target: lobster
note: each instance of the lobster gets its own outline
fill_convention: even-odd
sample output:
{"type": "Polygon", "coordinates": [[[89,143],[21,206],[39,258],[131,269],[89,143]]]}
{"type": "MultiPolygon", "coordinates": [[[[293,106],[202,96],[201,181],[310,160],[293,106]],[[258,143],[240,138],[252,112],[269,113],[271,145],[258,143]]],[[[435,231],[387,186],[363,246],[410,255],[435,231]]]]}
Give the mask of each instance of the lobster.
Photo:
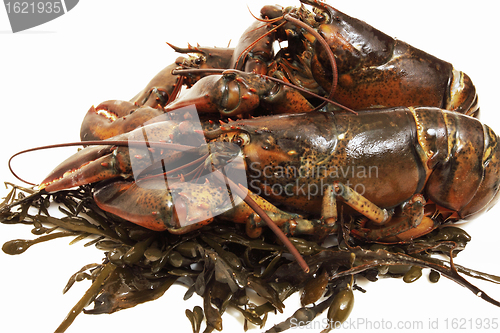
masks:
{"type": "MultiPolygon", "coordinates": [[[[475,214],[496,202],[499,184],[500,152],[497,135],[487,126],[472,118],[457,113],[422,107],[406,109],[397,108],[374,110],[356,115],[349,114],[311,113],[263,117],[247,120],[232,121],[204,134],[212,143],[225,143],[239,146],[241,150],[214,146],[204,157],[219,165],[240,155],[242,162],[227,168],[246,170],[249,187],[281,226],[290,234],[328,234],[337,230],[337,200],[344,203],[364,218],[352,231],[353,235],[366,241],[386,243],[411,241],[435,229],[440,223],[434,216],[442,215],[446,221],[456,221],[475,214]],[[268,201],[301,213],[314,220],[288,214],[271,205],[268,201]],[[393,176],[405,173],[405,177],[393,176]]],[[[246,223],[250,235],[257,237],[263,224],[251,214],[250,208],[221,198],[221,191],[211,184],[184,184],[184,177],[165,186],[165,178],[148,175],[158,168],[150,165],[159,165],[164,174],[181,173],[178,161],[185,158],[169,150],[169,143],[183,143],[187,140],[203,142],[202,131],[191,131],[193,124],[166,120],[150,124],[123,135],[109,139],[110,146],[85,148],[61,164],[41,183],[40,188],[50,192],[81,185],[115,179],[98,187],[93,197],[101,208],[146,228],[182,233],[196,229],[212,221],[215,216],[246,223]],[[144,139],[143,150],[132,147],[114,147],[112,142],[124,139],[134,143],[138,135],[144,139]],[[168,139],[163,149],[152,144],[168,139]],[[231,205],[235,208],[223,208],[218,205],[231,205]],[[207,197],[213,198],[213,207],[207,197]]]]}
{"type": "Polygon", "coordinates": [[[404,105],[437,107],[475,116],[479,113],[476,90],[468,75],[454,69],[452,65],[401,41],[392,38],[362,21],[353,18],[322,2],[310,0],[301,0],[305,4],[310,5],[315,9],[311,12],[303,6],[297,7],[264,6],[261,11],[261,17],[245,31],[234,49],[224,48],[189,47],[184,49],[169,44],[176,52],[198,54],[187,59],[181,57],[158,73],[144,89],[129,101],[106,101],[90,109],[82,123],[81,140],[104,139],[132,129],[144,122],[146,114],[151,114],[151,119],[160,114],[162,109],[168,112],[194,103],[199,112],[215,114],[220,113],[222,117],[228,117],[274,113],[300,113],[324,107],[330,110],[382,107],[394,107],[404,105]],[[318,103],[318,94],[327,94],[327,98],[338,101],[338,105],[318,103]],[[287,41],[288,45],[275,54],[273,41],[287,41]],[[292,83],[295,88],[280,85],[268,78],[273,78],[292,83]],[[109,119],[118,119],[123,117],[136,118],[132,121],[109,123],[109,119]],[[175,98],[184,83],[189,88],[184,96],[175,98]],[[140,118],[133,114],[138,108],[146,106],[153,108],[147,112],[142,108],[140,118]],[[215,71],[222,73],[211,75],[215,71]]]}

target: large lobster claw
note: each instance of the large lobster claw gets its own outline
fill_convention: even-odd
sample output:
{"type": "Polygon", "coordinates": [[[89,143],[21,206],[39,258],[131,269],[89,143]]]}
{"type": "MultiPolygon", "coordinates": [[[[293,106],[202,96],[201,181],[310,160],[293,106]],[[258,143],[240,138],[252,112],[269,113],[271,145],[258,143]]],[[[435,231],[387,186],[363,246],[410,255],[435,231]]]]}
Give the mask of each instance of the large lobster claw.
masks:
{"type": "Polygon", "coordinates": [[[155,231],[162,231],[167,230],[172,233],[181,234],[197,229],[212,222],[213,218],[231,209],[242,200],[238,198],[230,196],[226,188],[218,185],[209,183],[201,184],[186,182],[167,183],[167,179],[160,175],[160,176],[135,182],[124,180],[111,182],[107,184],[99,185],[93,197],[100,208],[134,223],[155,231]]]}
{"type": "Polygon", "coordinates": [[[80,131],[80,137],[82,141],[97,140],[104,140],[119,135],[119,134],[129,132],[146,123],[151,123],[153,119],[165,120],[158,116],[165,114],[162,110],[146,106],[140,107],[133,103],[128,101],[110,100],[102,103],[95,107],[93,106],[89,109],[83,120],[80,131]]]}
{"type": "Polygon", "coordinates": [[[164,168],[177,165],[182,162],[182,157],[189,155],[200,155],[200,151],[196,147],[206,143],[203,134],[192,130],[193,122],[187,122],[166,121],[153,123],[124,134],[119,135],[104,141],[111,145],[86,147],[56,167],[42,182],[39,188],[51,192],[118,177],[129,178],[133,176],[137,178],[150,170],[157,164],[164,168]],[[171,143],[182,145],[173,147],[171,143]]]}

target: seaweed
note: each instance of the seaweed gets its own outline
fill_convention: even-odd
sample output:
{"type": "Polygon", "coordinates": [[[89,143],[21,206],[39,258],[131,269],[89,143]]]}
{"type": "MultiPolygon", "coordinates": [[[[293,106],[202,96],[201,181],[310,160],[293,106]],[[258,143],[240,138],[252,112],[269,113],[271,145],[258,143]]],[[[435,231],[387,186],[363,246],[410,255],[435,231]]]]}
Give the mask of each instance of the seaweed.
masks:
{"type": "Polygon", "coordinates": [[[77,282],[89,280],[92,285],[68,314],[56,331],[63,333],[80,313],[89,314],[111,313],[159,298],[175,283],[182,283],[188,287],[183,299],[187,299],[196,293],[203,299],[202,306],[185,311],[195,333],[200,332],[205,318],[205,332],[222,329],[222,315],[229,307],[242,313],[244,330],[251,325],[263,328],[270,312],[282,312],[286,298],[297,292],[301,292],[301,306],[292,316],[270,328],[267,332],[283,332],[299,323],[307,324],[326,310],[330,325],[322,332],[326,332],[348,318],[354,302],[354,292],[363,290],[355,282],[360,276],[374,282],[383,277],[403,277],[405,282],[413,282],[422,275],[422,268],[431,268],[432,281],[437,281],[443,275],[464,286],[483,299],[500,307],[498,302],[463,278],[460,274],[500,284],[500,277],[480,272],[454,264],[453,259],[470,242],[470,236],[462,229],[446,225],[431,233],[408,244],[385,245],[381,244],[365,244],[349,236],[350,217],[343,215],[341,233],[326,241],[315,237],[301,238],[289,237],[311,270],[306,274],[272,232],[265,232],[257,239],[248,238],[243,225],[219,221],[192,232],[181,235],[173,235],[167,232],[154,232],[100,210],[94,202],[90,185],[49,194],[8,184],[12,189],[0,206],[0,221],[5,224],[24,224],[33,226],[32,232],[40,237],[33,240],[16,239],[5,243],[2,248],[5,253],[12,255],[21,254],[32,245],[60,237],[74,237],[74,241],[89,239],[85,246],[94,245],[105,253],[101,263],[88,264],[71,276],[63,292],[67,292],[77,282]],[[55,204],[65,216],[61,218],[50,216],[48,208],[55,204]],[[260,297],[261,304],[255,304],[246,294],[250,289],[260,297]]]}

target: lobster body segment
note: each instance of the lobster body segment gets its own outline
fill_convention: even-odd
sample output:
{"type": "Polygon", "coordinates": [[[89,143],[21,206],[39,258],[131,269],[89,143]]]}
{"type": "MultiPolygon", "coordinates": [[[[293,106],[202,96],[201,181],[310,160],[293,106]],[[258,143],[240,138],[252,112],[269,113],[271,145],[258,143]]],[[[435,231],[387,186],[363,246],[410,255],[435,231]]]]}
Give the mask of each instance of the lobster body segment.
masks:
{"type": "Polygon", "coordinates": [[[433,170],[428,178],[426,188],[426,195],[434,202],[457,212],[460,218],[464,218],[478,212],[488,205],[490,206],[496,202],[498,192],[500,173],[500,150],[498,136],[486,125],[467,117],[451,112],[414,112],[417,124],[427,124],[427,127],[417,126],[418,138],[421,148],[428,153],[427,165],[433,170]]]}

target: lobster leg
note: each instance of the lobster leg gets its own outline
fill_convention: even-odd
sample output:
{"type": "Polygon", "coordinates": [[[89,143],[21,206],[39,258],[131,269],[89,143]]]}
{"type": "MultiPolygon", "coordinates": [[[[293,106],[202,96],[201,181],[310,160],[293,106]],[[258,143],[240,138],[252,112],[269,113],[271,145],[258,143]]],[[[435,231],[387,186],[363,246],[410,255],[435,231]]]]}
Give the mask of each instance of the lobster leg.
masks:
{"type": "MultiPolygon", "coordinates": [[[[329,234],[333,232],[338,228],[337,221],[337,199],[341,199],[346,204],[365,217],[360,221],[363,223],[361,228],[352,230],[353,235],[368,241],[374,241],[395,242],[406,241],[424,234],[435,228],[438,225],[433,220],[424,216],[425,199],[419,194],[415,195],[409,200],[402,205],[402,213],[395,216],[390,212],[377,206],[355,191],[350,187],[345,185],[340,182],[335,182],[328,186],[323,197],[322,210],[322,218],[319,220],[309,220],[301,218],[289,219],[282,224],[278,223],[286,233],[294,235],[301,234],[329,234]]],[[[255,227],[261,225],[257,223],[255,227]]]]}
{"type": "MultiPolygon", "coordinates": [[[[249,191],[248,192],[249,196],[258,204],[277,226],[279,226],[286,235],[301,235],[305,234],[310,235],[327,235],[336,231],[337,225],[333,223],[329,224],[325,223],[325,219],[318,220],[316,219],[306,219],[297,214],[289,213],[281,210],[263,198],[249,191]]],[[[259,237],[262,231],[262,227],[265,227],[267,224],[259,215],[255,214],[253,209],[244,202],[243,202],[233,210],[225,213],[221,217],[236,222],[246,224],[246,231],[249,236],[253,238],[259,237]]]]}
{"type": "Polygon", "coordinates": [[[424,216],[424,209],[426,202],[422,195],[416,194],[411,198],[402,204],[400,213],[395,214],[379,207],[371,202],[348,186],[339,182],[335,182],[329,186],[323,200],[323,220],[328,224],[334,224],[336,221],[336,197],[340,198],[345,203],[365,217],[359,222],[360,227],[352,230],[352,234],[357,237],[367,241],[392,243],[395,242],[404,242],[420,236],[427,233],[432,230],[437,226],[437,222],[430,218],[424,216]]]}
{"type": "Polygon", "coordinates": [[[334,184],[330,187],[330,191],[326,195],[334,195],[343,199],[344,202],[364,216],[368,218],[372,221],[378,224],[383,224],[389,220],[390,218],[388,211],[380,208],[359,194],[350,187],[343,184],[339,182],[334,182],[334,184]]]}
{"type": "MultiPolygon", "coordinates": [[[[233,210],[230,210],[224,213],[221,217],[226,220],[232,221],[238,223],[246,223],[246,231],[249,236],[253,238],[259,237],[262,232],[262,227],[266,226],[266,222],[245,202],[241,202],[239,205],[235,206],[233,210]]],[[[288,213],[279,209],[263,198],[249,191],[248,190],[248,195],[258,204],[277,226],[281,226],[290,221],[301,218],[298,214],[288,213]]],[[[285,230],[286,234],[290,233],[285,230]]]]}
{"type": "MultiPolygon", "coordinates": [[[[327,235],[333,233],[337,230],[337,202],[338,198],[364,216],[360,223],[361,227],[351,231],[354,236],[367,241],[392,243],[405,242],[428,233],[439,225],[437,221],[424,215],[425,199],[418,193],[402,205],[402,211],[396,215],[375,205],[346,185],[336,182],[328,187],[323,199],[322,218],[318,220],[282,215],[280,219],[276,219],[273,214],[269,216],[279,225],[286,234],[295,235],[305,234],[316,235],[327,235]]],[[[251,219],[247,220],[247,229],[255,230],[265,225],[263,221],[251,219]]]]}
{"type": "MultiPolygon", "coordinates": [[[[272,219],[274,223],[280,227],[283,232],[287,235],[295,236],[300,235],[308,235],[325,236],[336,232],[338,225],[336,224],[329,224],[325,223],[324,219],[306,219],[294,214],[281,211],[281,213],[277,214],[269,211],[265,211],[268,216],[272,219]]],[[[266,223],[256,214],[250,214],[246,221],[246,230],[248,235],[254,238],[259,236],[262,231],[262,227],[266,227],[266,223]]]]}
{"type": "MultiPolygon", "coordinates": [[[[396,217],[391,220],[390,223],[382,228],[374,229],[376,228],[363,228],[350,230],[355,237],[371,242],[386,243],[404,243],[424,235],[435,229],[440,224],[434,219],[426,216],[422,217],[420,222],[417,226],[413,226],[411,217],[403,216],[405,217],[396,217]]],[[[370,221],[365,220],[360,222],[363,225],[370,221]]]]}

